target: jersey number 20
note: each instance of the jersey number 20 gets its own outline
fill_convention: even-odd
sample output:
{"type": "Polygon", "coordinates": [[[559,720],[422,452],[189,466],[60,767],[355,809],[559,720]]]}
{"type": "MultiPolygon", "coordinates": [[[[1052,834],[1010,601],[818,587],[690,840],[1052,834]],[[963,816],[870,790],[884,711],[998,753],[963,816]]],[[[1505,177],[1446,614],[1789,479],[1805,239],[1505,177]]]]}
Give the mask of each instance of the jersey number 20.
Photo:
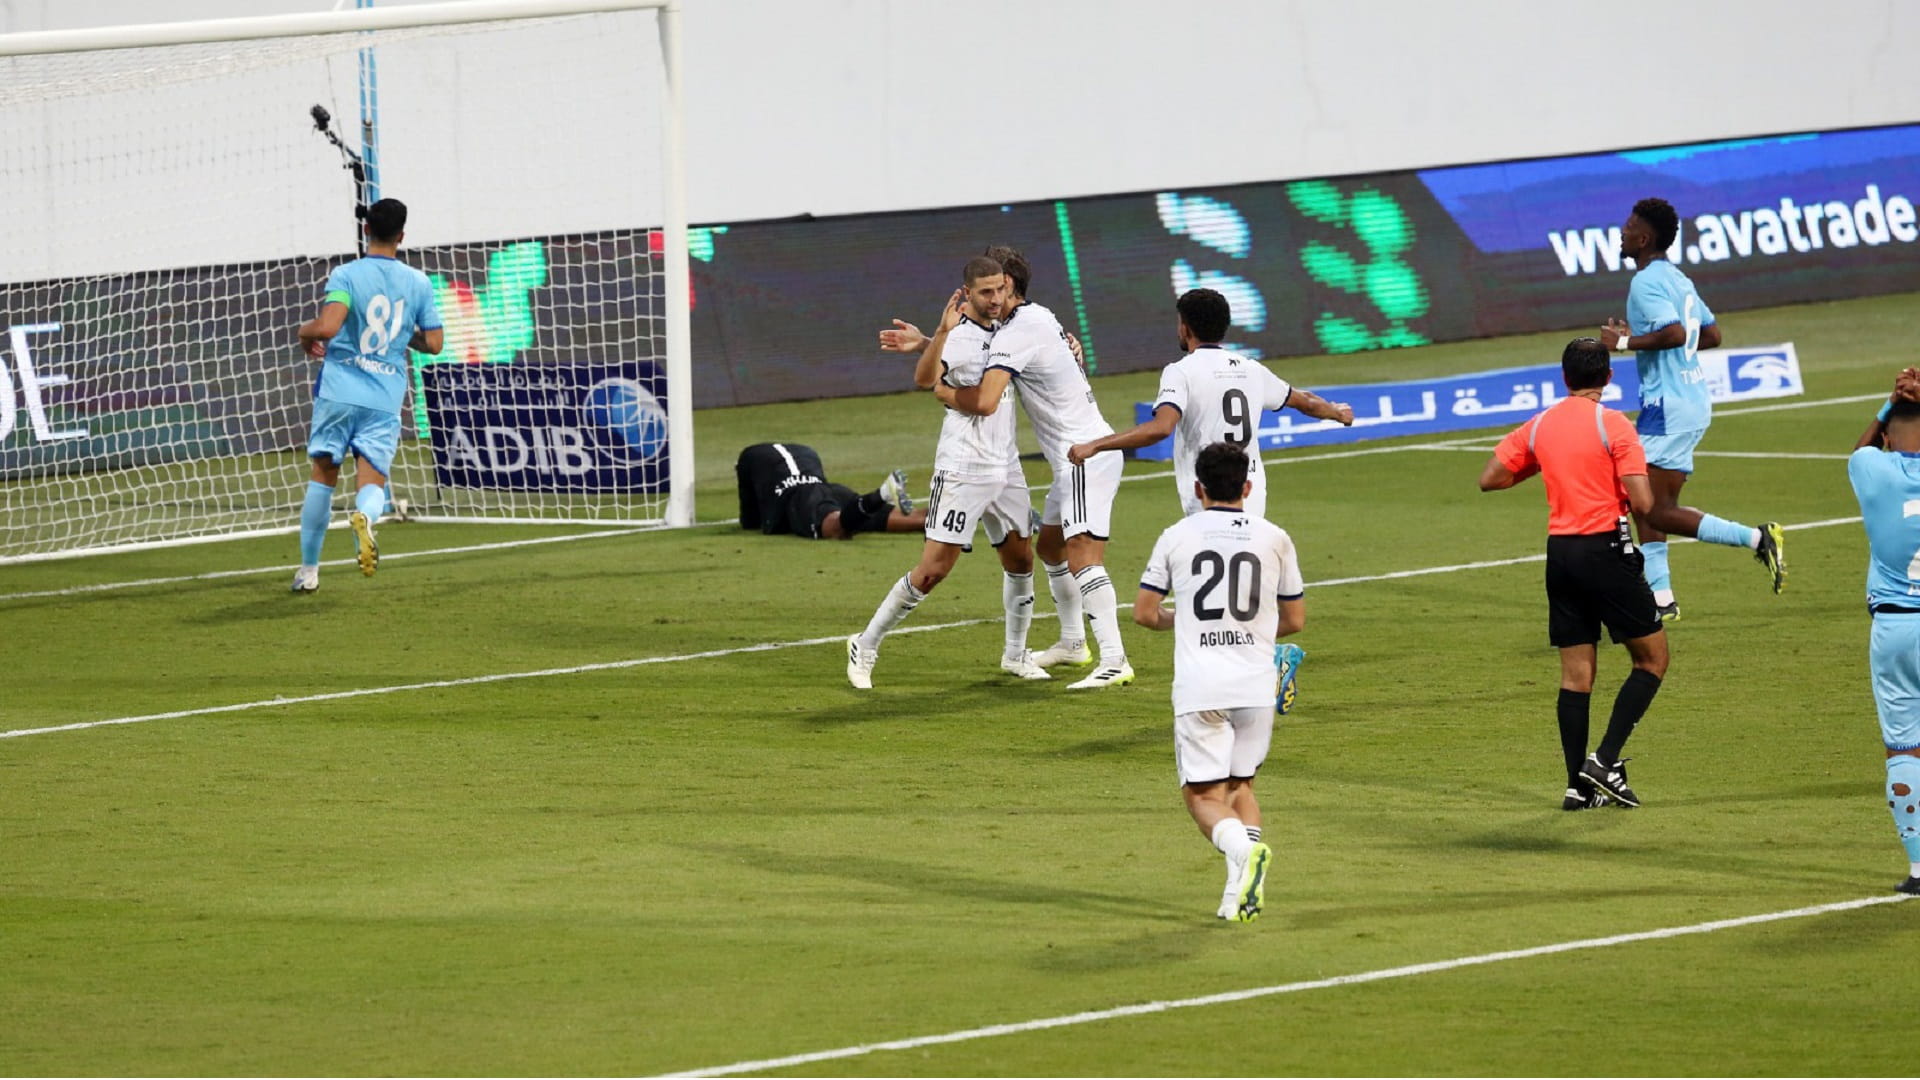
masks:
{"type": "Polygon", "coordinates": [[[1191,572],[1197,577],[1205,575],[1206,579],[1194,594],[1193,606],[1196,617],[1205,621],[1218,621],[1230,611],[1235,619],[1243,622],[1251,620],[1257,612],[1261,583],[1261,564],[1254,554],[1242,551],[1227,559],[1218,552],[1209,550],[1196,553],[1191,564],[1191,572]],[[1227,586],[1226,607],[1210,607],[1207,600],[1224,579],[1227,586]]]}

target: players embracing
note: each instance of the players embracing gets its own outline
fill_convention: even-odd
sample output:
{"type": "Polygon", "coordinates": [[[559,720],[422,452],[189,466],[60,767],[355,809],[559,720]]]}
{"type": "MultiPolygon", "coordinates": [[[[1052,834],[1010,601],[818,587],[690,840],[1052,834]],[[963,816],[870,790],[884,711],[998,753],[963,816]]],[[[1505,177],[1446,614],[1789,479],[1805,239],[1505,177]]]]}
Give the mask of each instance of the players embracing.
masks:
{"type": "MultiPolygon", "coordinates": [[[[978,528],[984,527],[1002,563],[1006,634],[1001,669],[1022,679],[1050,679],[1026,647],[1034,596],[1030,539],[1031,498],[1018,457],[1014,412],[993,406],[971,413],[947,409],[936,446],[934,472],[927,508],[923,552],[916,566],[892,585],[864,631],[848,638],[846,676],[855,688],[870,689],[882,642],[952,570],[978,528]]],[[[1001,264],[990,257],[975,257],[963,266],[962,285],[948,300],[935,336],[919,345],[914,382],[922,388],[979,385],[989,363],[994,324],[1008,300],[1011,283],[1001,264]]],[[[1011,396],[1003,382],[1001,395],[1011,396]]]]}

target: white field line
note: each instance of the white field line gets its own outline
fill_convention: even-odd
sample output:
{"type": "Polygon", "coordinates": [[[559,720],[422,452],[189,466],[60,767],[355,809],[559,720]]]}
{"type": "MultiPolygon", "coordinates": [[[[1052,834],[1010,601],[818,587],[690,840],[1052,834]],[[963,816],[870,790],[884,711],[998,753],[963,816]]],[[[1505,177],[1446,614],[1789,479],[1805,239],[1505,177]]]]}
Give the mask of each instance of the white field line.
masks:
{"type": "Polygon", "coordinates": [[[1912,898],[1899,893],[1693,924],[1474,955],[1451,959],[1181,999],[1164,1000],[964,1030],[663,1074],[672,1077],[727,1076],[850,1058],[885,1051],[901,1051],[1197,1007],[1234,1003],[1265,997],[1363,984],[1504,962],[1695,935],[1902,902],[1912,898]]]}
{"type": "MultiPolygon", "coordinates": [[[[224,705],[35,728],[0,731],[1,739],[198,716],[410,692],[622,669],[845,642],[845,635],[751,645],[683,654],[636,658],[555,668],[513,672],[268,699],[224,705]]],[[[931,632],[1003,621],[997,617],[899,628],[888,635],[931,632]]]]}
{"type": "Polygon", "coordinates": [[[1715,408],[1712,413],[1716,417],[1751,414],[1819,407],[1837,404],[1851,404],[1864,402],[1885,400],[1889,395],[1885,392],[1872,394],[1856,395],[1732,408],[1715,408]]]}
{"type": "MultiPolygon", "coordinates": [[[[200,574],[110,582],[56,589],[0,594],[0,602],[16,600],[79,595],[141,587],[273,574],[287,574],[298,568],[295,563],[274,566],[211,572],[200,574]]],[[[662,527],[643,526],[416,551],[382,553],[382,562],[423,557],[497,550],[632,535],[648,532],[662,531],[662,527]]],[[[357,566],[356,559],[344,558],[322,562],[323,567],[357,566]]],[[[737,519],[697,523],[693,528],[733,524],[737,519]]]]}
{"type": "MultiPolygon", "coordinates": [[[[833,636],[781,642],[771,642],[684,654],[634,658],[558,668],[502,673],[272,699],[42,727],[0,731],[0,739],[209,715],[416,691],[596,672],[843,642],[845,637],[833,636]]],[[[1544,553],[1507,559],[1480,561],[1309,582],[1307,588],[1323,588],[1499,567],[1544,561],[1544,553]]],[[[900,628],[891,634],[922,633],[1001,622],[999,616],[900,628]]],[[[1786,525],[1788,531],[1828,527],[1858,522],[1857,516],[1786,525]]],[[[1037,613],[1035,618],[1053,618],[1053,613],[1037,613]]],[[[1679,537],[1675,543],[1696,542],[1679,537]]]]}
{"type": "MultiPolygon", "coordinates": [[[[296,567],[288,565],[96,584],[58,589],[0,594],[0,602],[114,591],[122,589],[291,572],[296,567]]],[[[1262,456],[1268,465],[1285,465],[1414,451],[1488,451],[1498,441],[1482,434],[1455,439],[1293,456],[1262,456]]],[[[660,527],[652,526],[597,531],[570,535],[387,554],[382,557],[388,560],[474,552],[659,531],[660,527]]],[[[1725,416],[1878,400],[1885,395],[1871,394],[1717,410],[1716,415],[1725,416]]],[[[1808,458],[1826,460],[1828,455],[1756,454],[1717,451],[1700,453],[1696,456],[1808,458]]],[[[1173,477],[1171,470],[1123,475],[1121,483],[1173,477]]],[[[694,527],[733,524],[736,518],[723,521],[701,522],[694,527]]],[[[335,560],[321,564],[325,566],[350,566],[354,560],[335,560]]],[[[1047,491],[1051,485],[1032,485],[1030,491],[1047,491]]],[[[1844,455],[1833,455],[1834,460],[1844,459],[1844,455]]]]}
{"type": "MultiPolygon", "coordinates": [[[[81,595],[125,589],[274,574],[289,574],[297,568],[293,563],[273,566],[103,583],[62,588],[0,594],[0,603],[19,600],[81,595]]],[[[383,554],[383,561],[485,551],[631,535],[664,530],[662,526],[642,526],[538,538],[383,554]]],[[[1266,459],[1273,463],[1316,461],[1418,450],[1445,449],[1451,442],[1441,442],[1328,453],[1303,457],[1266,459]]],[[[1122,482],[1170,477],[1174,474],[1170,471],[1122,476],[1122,482]]],[[[694,528],[737,524],[737,518],[698,522],[694,528]]],[[[339,559],[321,563],[327,567],[356,565],[354,559],[339,559]]],[[[1036,485],[1029,490],[1046,491],[1049,485],[1036,485]]]]}

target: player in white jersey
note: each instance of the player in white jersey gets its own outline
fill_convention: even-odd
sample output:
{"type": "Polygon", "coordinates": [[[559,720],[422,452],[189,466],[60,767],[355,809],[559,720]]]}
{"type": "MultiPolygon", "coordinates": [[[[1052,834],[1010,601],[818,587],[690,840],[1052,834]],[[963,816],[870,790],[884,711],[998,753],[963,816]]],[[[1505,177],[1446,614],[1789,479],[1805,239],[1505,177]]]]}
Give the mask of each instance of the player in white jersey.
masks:
{"type": "Polygon", "coordinates": [[[1141,579],[1133,614],[1136,622],[1150,629],[1175,631],[1173,698],[1176,764],[1187,809],[1200,830],[1227,859],[1228,880],[1217,914],[1222,918],[1249,922],[1260,914],[1272,851],[1260,838],[1260,810],[1251,785],[1271,743],[1275,674],[1271,661],[1277,638],[1298,632],[1305,623],[1304,584],[1293,544],[1286,531],[1246,511],[1241,503],[1248,490],[1248,455],[1237,445],[1217,441],[1196,454],[1195,494],[1204,508],[1166,529],[1157,541],[1141,579]],[[1170,593],[1180,598],[1177,612],[1168,610],[1161,601],[1170,593]]]}
{"type": "Polygon", "coordinates": [[[1202,447],[1223,440],[1248,450],[1250,491],[1243,506],[1254,516],[1265,517],[1266,484],[1256,439],[1259,413],[1291,407],[1308,416],[1351,425],[1354,414],[1348,404],[1327,402],[1311,392],[1291,385],[1257,362],[1219,347],[1231,324],[1231,309],[1225,297],[1215,290],[1201,288],[1184,293],[1177,302],[1179,342],[1186,356],[1164,368],[1153,416],[1130,430],[1072,446],[1068,455],[1073,464],[1082,464],[1101,452],[1149,447],[1173,433],[1176,488],[1185,514],[1197,513],[1202,505],[1194,493],[1194,460],[1202,447]]]}
{"type": "Polygon", "coordinates": [[[965,413],[990,417],[999,406],[1009,385],[1019,386],[1019,400],[1033,426],[1040,448],[1053,470],[1036,547],[1046,567],[1061,626],[1061,640],[1035,658],[1043,667],[1088,660],[1082,612],[1090,626],[1100,657],[1094,671],[1068,689],[1094,689],[1130,683],[1134,677],[1119,630],[1116,595],[1103,563],[1111,527],[1112,507],[1124,465],[1120,458],[1108,458],[1082,466],[1071,464],[1065,455],[1072,444],[1113,434],[1099,411],[1084,370],[1069,346],[1065,332],[1051,311],[1026,299],[1031,270],[1023,257],[1011,248],[997,247],[988,250],[1012,279],[1011,303],[994,335],[988,367],[978,387],[936,389],[943,401],[965,413]]]}
{"type": "MultiPolygon", "coordinates": [[[[881,643],[952,570],[979,526],[984,525],[1002,563],[1006,634],[1001,669],[1026,680],[1051,678],[1025,647],[1033,608],[1032,553],[1029,538],[1030,496],[1019,461],[1011,408],[982,416],[947,410],[936,449],[935,472],[926,513],[926,540],[918,565],[892,586],[863,632],[848,638],[847,676],[854,687],[869,690],[881,643]]],[[[916,362],[915,383],[922,388],[978,384],[990,353],[991,325],[1008,296],[1009,282],[998,261],[978,256],[963,267],[963,286],[949,299],[938,330],[916,362]]]]}

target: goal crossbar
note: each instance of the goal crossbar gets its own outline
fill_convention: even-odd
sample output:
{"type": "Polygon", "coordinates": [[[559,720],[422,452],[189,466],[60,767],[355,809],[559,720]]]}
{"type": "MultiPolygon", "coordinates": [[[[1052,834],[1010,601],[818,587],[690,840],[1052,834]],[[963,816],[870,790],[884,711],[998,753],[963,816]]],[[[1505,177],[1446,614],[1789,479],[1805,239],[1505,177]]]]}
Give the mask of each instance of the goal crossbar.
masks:
{"type": "Polygon", "coordinates": [[[668,526],[690,526],[694,520],[694,445],[691,392],[690,280],[684,144],[681,0],[446,0],[415,5],[0,34],[0,59],[378,32],[411,30],[654,10],[662,64],[661,183],[659,265],[664,285],[661,308],[666,379],[667,496],[662,517],[668,526]]]}
{"type": "Polygon", "coordinates": [[[40,55],[384,30],[651,9],[677,13],[680,0],[447,0],[395,8],[374,8],[86,28],[20,32],[0,35],[0,56],[40,55]]]}

